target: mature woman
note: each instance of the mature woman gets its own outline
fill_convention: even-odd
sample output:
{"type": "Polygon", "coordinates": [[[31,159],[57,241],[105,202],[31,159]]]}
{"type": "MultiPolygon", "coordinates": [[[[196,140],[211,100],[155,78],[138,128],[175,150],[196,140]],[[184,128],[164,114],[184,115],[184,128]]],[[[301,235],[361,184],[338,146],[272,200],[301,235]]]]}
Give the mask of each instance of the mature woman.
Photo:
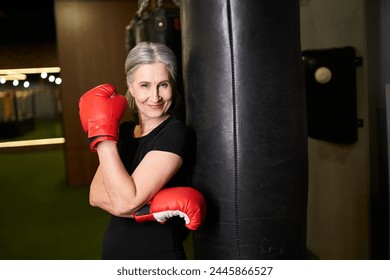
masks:
{"type": "MultiPolygon", "coordinates": [[[[137,114],[137,120],[122,122],[117,135],[117,126],[127,105],[125,98],[115,92],[115,88],[110,85],[101,85],[84,94],[80,100],[80,117],[84,128],[88,133],[92,150],[97,152],[100,163],[90,187],[90,204],[99,207],[112,214],[103,242],[103,259],[186,259],[183,244],[188,232],[180,217],[173,217],[163,223],[153,222],[139,223],[133,217],[135,212],[152,201],[161,190],[171,187],[188,185],[187,155],[189,150],[188,141],[188,129],[182,122],[174,118],[169,111],[174,102],[174,88],[176,73],[176,57],[168,47],[162,44],[142,42],[136,45],[127,56],[125,67],[128,90],[126,97],[130,106],[137,114]]],[[[165,201],[157,201],[164,206],[165,201]]],[[[175,194],[168,196],[174,198],[175,194]]]]}

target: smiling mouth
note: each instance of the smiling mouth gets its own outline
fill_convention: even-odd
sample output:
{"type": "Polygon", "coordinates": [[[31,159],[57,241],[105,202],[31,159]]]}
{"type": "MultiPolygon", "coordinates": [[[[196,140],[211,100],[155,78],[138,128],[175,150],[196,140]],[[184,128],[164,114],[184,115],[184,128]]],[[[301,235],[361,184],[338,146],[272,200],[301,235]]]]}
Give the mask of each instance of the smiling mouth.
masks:
{"type": "Polygon", "coordinates": [[[148,105],[150,108],[157,109],[161,108],[163,105],[164,104],[155,104],[153,105],[148,105]]]}

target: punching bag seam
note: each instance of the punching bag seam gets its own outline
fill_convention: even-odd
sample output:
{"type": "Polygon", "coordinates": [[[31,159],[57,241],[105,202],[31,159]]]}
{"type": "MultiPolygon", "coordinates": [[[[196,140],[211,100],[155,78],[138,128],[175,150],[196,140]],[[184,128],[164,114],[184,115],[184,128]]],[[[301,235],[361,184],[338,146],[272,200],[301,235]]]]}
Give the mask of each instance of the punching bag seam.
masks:
{"type": "Polygon", "coordinates": [[[235,198],[234,196],[235,202],[235,212],[236,234],[236,243],[237,253],[238,259],[241,259],[240,234],[239,229],[238,200],[238,152],[237,129],[236,104],[235,79],[235,69],[234,56],[233,37],[232,18],[231,1],[229,0],[227,2],[227,13],[229,41],[231,66],[232,80],[232,88],[233,126],[234,155],[234,177],[235,183],[234,181],[235,198]]]}

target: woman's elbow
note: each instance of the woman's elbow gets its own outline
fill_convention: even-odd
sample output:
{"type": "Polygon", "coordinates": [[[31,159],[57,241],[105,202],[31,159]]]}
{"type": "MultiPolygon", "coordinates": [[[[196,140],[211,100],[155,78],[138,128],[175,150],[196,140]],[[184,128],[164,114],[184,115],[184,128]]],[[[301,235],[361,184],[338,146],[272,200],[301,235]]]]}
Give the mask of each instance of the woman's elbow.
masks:
{"type": "Polygon", "coordinates": [[[131,205],[130,205],[127,203],[113,203],[112,208],[113,206],[113,211],[119,216],[125,216],[133,214],[135,212],[136,208],[131,205]]]}
{"type": "Polygon", "coordinates": [[[101,195],[99,195],[99,193],[94,192],[91,190],[89,194],[89,202],[90,206],[95,207],[101,207],[104,202],[101,195]]]}
{"type": "Polygon", "coordinates": [[[98,207],[98,203],[95,198],[91,195],[89,197],[89,202],[90,206],[94,207],[98,207]]]}
{"type": "Polygon", "coordinates": [[[126,208],[116,207],[111,203],[108,203],[110,202],[100,200],[98,197],[90,196],[89,201],[90,206],[100,208],[106,211],[115,216],[122,216],[126,215],[127,211],[126,208]]]}

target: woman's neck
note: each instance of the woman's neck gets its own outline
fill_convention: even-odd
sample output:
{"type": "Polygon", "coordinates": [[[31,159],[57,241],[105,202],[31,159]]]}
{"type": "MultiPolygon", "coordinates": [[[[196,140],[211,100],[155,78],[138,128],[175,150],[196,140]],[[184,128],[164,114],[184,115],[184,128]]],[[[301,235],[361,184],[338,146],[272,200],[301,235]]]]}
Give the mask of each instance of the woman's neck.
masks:
{"type": "Polygon", "coordinates": [[[167,119],[170,115],[169,114],[165,114],[158,118],[153,118],[145,120],[146,119],[139,119],[139,123],[135,126],[134,131],[134,137],[140,137],[144,136],[148,134],[154,129],[167,119]]]}

